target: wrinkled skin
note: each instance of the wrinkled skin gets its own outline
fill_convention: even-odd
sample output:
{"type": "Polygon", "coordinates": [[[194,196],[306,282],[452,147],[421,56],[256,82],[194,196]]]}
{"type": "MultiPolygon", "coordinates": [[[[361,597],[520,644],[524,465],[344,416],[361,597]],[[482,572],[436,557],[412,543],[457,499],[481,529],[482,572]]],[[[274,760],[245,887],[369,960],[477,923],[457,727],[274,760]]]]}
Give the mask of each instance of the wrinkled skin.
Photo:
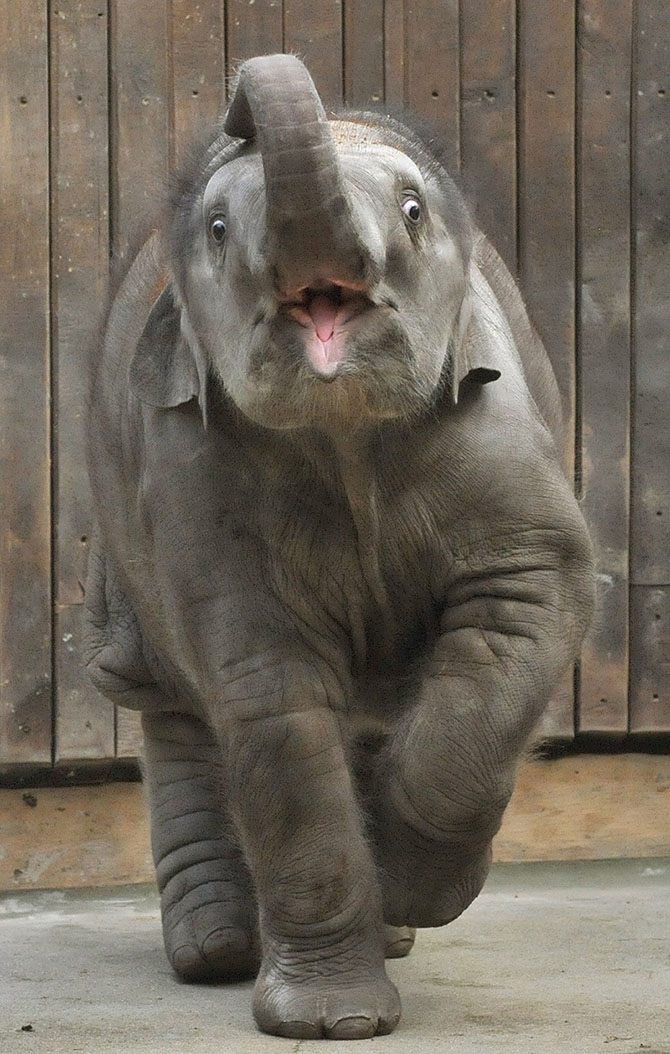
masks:
{"type": "Polygon", "coordinates": [[[560,412],[554,378],[510,276],[490,244],[474,230],[454,185],[414,135],[386,118],[352,115],[327,123],[313,95],[314,123],[294,113],[308,81],[298,60],[273,57],[244,67],[226,129],[180,186],[168,222],[141,251],[112,307],[90,402],[90,471],[99,522],[87,587],[89,673],[113,701],[142,710],[155,856],[167,954],[184,979],[229,979],[257,974],[253,1011],[261,1030],[292,1037],[361,1038],[392,1031],[400,1015],[397,992],[385,974],[384,957],[408,952],[415,928],[448,924],[472,902],[486,878],[491,846],[513,787],[516,761],[559,679],[575,659],[592,611],[592,562],[585,526],[560,465],[560,412]],[[306,141],[281,199],[286,148],[272,139],[273,122],[318,131],[338,165],[316,170],[314,143],[306,141]],[[263,125],[267,97],[279,100],[263,125]]]}

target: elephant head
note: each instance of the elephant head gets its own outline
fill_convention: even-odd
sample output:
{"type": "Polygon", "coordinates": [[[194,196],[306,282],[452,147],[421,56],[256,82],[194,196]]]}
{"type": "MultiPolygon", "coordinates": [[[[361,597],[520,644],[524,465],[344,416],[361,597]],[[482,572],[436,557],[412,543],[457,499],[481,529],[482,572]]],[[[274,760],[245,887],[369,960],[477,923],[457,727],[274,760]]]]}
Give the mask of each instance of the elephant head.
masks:
{"type": "Polygon", "coordinates": [[[498,375],[483,362],[471,362],[465,351],[472,230],[465,206],[452,180],[413,132],[383,115],[351,113],[328,120],[308,71],[295,56],[273,55],[250,60],[242,66],[222,132],[182,182],[175,198],[168,240],[171,282],[151,313],[130,373],[137,392],[154,405],[174,405],[198,394],[202,403],[207,375],[217,378],[226,394],[247,417],[269,428],[357,428],[385,419],[411,419],[424,412],[448,385],[456,395],[459,381],[474,368],[482,381],[498,375]]]}

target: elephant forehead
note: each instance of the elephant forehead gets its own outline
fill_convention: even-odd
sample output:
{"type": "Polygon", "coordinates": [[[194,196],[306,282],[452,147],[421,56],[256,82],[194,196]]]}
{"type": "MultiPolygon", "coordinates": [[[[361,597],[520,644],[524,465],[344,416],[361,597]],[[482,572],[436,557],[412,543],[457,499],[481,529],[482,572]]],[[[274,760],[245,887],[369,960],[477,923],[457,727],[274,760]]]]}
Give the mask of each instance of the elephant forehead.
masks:
{"type": "Polygon", "coordinates": [[[263,186],[264,178],[262,160],[257,147],[254,146],[245,151],[243,155],[236,158],[219,168],[211,177],[206,186],[203,197],[203,206],[206,211],[226,197],[234,196],[244,198],[263,186]]]}
{"type": "Polygon", "coordinates": [[[364,169],[371,173],[376,173],[377,177],[391,177],[394,182],[401,180],[409,186],[422,187],[424,182],[422,173],[414,161],[401,150],[383,143],[373,142],[343,140],[339,142],[336,137],[338,144],[338,151],[344,171],[364,169]]]}

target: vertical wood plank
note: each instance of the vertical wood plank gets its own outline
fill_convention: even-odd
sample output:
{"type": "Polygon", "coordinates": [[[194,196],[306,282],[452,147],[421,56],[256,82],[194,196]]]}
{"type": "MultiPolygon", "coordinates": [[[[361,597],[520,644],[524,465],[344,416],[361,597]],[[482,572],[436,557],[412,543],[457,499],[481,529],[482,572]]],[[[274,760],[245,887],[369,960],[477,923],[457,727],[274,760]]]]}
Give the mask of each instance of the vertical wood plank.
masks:
{"type": "Polygon", "coordinates": [[[579,248],[578,327],[582,420],[583,509],[595,544],[599,584],[597,617],[582,654],[579,731],[626,731],[628,726],[628,611],[630,360],[630,91],[633,0],[580,0],[578,30],[578,212],[579,248]]]}
{"type": "Polygon", "coordinates": [[[516,164],[516,0],[469,0],[461,6],[461,153],[463,180],[469,196],[474,199],[478,224],[491,239],[513,274],[517,268],[516,164]]]}
{"type": "Polygon", "coordinates": [[[95,4],[64,0],[51,9],[52,235],[52,313],[54,418],[55,544],[54,560],[55,610],[54,658],[56,678],[55,761],[114,756],[114,708],[94,690],[83,670],[80,620],[91,506],[85,461],[85,421],[89,356],[96,353],[92,341],[105,294],[109,254],[107,82],[107,0],[95,4]]]}
{"type": "Polygon", "coordinates": [[[670,25],[664,0],[650,0],[637,6],[635,65],[633,84],[634,115],[633,202],[635,265],[633,332],[635,381],[634,385],[632,447],[631,570],[632,583],[631,626],[632,657],[630,693],[630,725],[632,730],[670,730],[668,597],[670,593],[670,419],[667,408],[670,389],[670,299],[667,292],[670,261],[670,25]]]}
{"type": "Polygon", "coordinates": [[[384,0],[383,21],[384,47],[384,101],[391,111],[400,111],[406,106],[405,61],[405,0],[384,0]]]}
{"type": "Polygon", "coordinates": [[[631,679],[630,726],[631,733],[657,733],[670,731],[670,587],[632,586],[631,591],[631,624],[634,630],[631,637],[631,679]]]}
{"type": "Polygon", "coordinates": [[[405,103],[412,110],[424,116],[433,124],[446,143],[446,166],[455,175],[460,168],[460,145],[459,4],[458,0],[406,0],[405,17],[405,103]]]}
{"type": "MultiPolygon", "coordinates": [[[[549,6],[529,0],[518,0],[518,177],[519,275],[530,313],[544,341],[556,373],[562,397],[566,427],[565,464],[574,465],[576,384],[575,346],[575,0],[558,0],[549,6]]],[[[569,737],[574,733],[574,697],[569,682],[558,692],[545,721],[544,732],[569,737]]]]}
{"type": "Polygon", "coordinates": [[[284,0],[284,50],[295,54],[304,61],[314,81],[325,107],[340,107],[343,97],[343,51],[342,0],[284,0]]]}
{"type": "Polygon", "coordinates": [[[371,104],[378,104],[384,97],[384,0],[368,0],[362,3],[358,0],[344,0],[344,97],[347,104],[363,109],[371,104]]]}
{"type": "Polygon", "coordinates": [[[0,332],[0,507],[3,519],[0,552],[0,759],[10,762],[51,761],[51,645],[49,345],[49,131],[48,108],[48,30],[45,4],[18,4],[0,0],[0,126],[2,130],[0,236],[0,298],[4,319],[0,332]]]}
{"type": "Polygon", "coordinates": [[[111,147],[110,166],[114,177],[111,184],[112,243],[115,259],[126,261],[164,200],[171,149],[170,93],[168,52],[170,0],[157,0],[147,5],[132,0],[116,0],[110,6],[110,42],[111,64],[110,133],[111,147]]]}
{"type": "Polygon", "coordinates": [[[171,20],[172,38],[172,68],[175,159],[179,162],[202,128],[212,123],[225,110],[225,33],[224,0],[196,3],[191,0],[172,0],[171,20]]]}
{"type": "Polygon", "coordinates": [[[226,0],[226,27],[228,88],[236,70],[244,60],[258,55],[282,53],[283,47],[282,0],[265,0],[261,3],[250,4],[247,0],[226,0]]]}

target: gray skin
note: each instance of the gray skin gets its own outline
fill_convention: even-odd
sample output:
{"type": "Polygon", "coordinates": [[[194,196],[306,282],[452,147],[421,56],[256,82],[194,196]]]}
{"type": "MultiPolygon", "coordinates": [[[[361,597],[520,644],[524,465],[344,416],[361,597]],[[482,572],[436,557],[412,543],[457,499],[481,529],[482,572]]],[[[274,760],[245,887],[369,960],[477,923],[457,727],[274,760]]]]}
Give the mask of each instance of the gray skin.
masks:
{"type": "Polygon", "coordinates": [[[384,971],[385,954],[406,954],[416,927],[440,926],[459,916],[481,889],[520,755],[557,682],[574,661],[592,612],[592,553],[583,520],[560,465],[560,409],[551,369],[508,272],[489,243],[475,230],[453,183],[413,132],[385,117],[355,114],[327,120],[306,69],[296,58],[272,55],[245,63],[223,130],[182,180],[166,222],[140,252],[112,306],[92,392],[89,461],[98,525],[87,586],[88,666],[96,686],[117,703],[142,710],[154,850],[168,957],[183,979],[228,979],[255,974],[254,1013],[261,1030],[290,1037],[361,1038],[391,1032],[400,1017],[398,994],[384,971]]]}

